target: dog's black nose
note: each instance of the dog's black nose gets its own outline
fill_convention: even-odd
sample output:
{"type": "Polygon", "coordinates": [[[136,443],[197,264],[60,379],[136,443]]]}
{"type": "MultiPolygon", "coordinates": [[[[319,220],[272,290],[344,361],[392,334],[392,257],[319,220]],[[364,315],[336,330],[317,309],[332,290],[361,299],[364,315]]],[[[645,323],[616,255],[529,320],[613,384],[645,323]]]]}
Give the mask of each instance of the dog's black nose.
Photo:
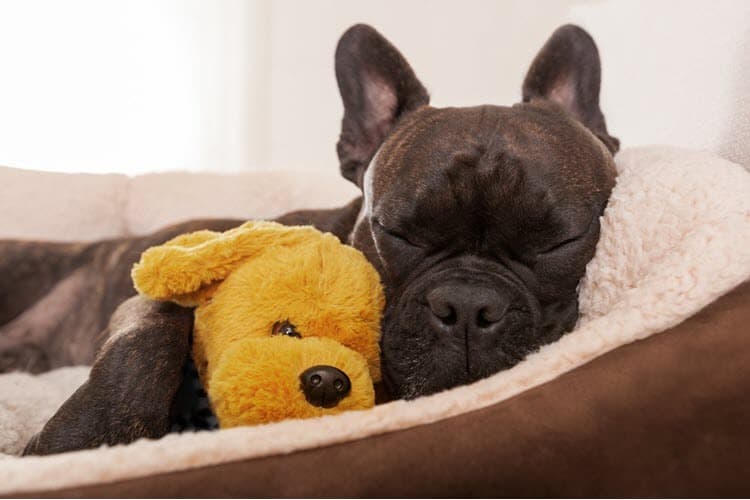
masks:
{"type": "Polygon", "coordinates": [[[499,327],[499,323],[505,314],[508,303],[500,294],[491,288],[481,285],[457,284],[446,284],[434,289],[427,294],[427,301],[430,312],[430,322],[433,328],[440,332],[461,334],[468,333],[496,333],[499,327]]]}
{"type": "Polygon", "coordinates": [[[305,370],[300,376],[301,388],[308,402],[316,406],[324,408],[331,408],[336,406],[351,390],[351,382],[347,375],[342,371],[332,366],[324,365],[318,365],[305,370]]]}

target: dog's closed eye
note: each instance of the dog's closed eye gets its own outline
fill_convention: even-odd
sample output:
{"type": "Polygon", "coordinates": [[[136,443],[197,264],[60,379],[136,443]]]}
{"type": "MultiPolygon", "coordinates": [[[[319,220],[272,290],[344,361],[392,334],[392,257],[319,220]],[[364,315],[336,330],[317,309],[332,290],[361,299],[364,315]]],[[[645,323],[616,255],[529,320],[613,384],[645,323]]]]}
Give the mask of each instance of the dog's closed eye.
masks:
{"type": "Polygon", "coordinates": [[[583,235],[578,236],[566,239],[552,246],[538,252],[539,255],[544,255],[556,252],[564,249],[572,245],[582,239],[583,235]]]}
{"type": "Polygon", "coordinates": [[[388,229],[379,221],[374,219],[372,222],[372,227],[377,231],[412,247],[419,248],[423,246],[415,242],[413,238],[410,238],[397,231],[392,229],[388,229]]]}
{"type": "Polygon", "coordinates": [[[594,228],[599,227],[594,222],[598,220],[597,217],[593,217],[588,223],[585,230],[573,236],[564,239],[536,253],[539,255],[545,255],[561,251],[566,249],[575,247],[575,244],[584,239],[594,228]]]}

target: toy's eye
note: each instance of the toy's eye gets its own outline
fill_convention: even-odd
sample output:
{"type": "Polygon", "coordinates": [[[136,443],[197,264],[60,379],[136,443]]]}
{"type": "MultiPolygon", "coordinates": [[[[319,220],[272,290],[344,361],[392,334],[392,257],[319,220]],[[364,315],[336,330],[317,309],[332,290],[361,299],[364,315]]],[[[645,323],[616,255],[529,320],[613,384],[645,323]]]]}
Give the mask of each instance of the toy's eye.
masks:
{"type": "Polygon", "coordinates": [[[295,326],[287,320],[282,322],[277,322],[273,325],[272,330],[272,335],[283,335],[297,338],[301,338],[301,335],[297,331],[295,326]]]}

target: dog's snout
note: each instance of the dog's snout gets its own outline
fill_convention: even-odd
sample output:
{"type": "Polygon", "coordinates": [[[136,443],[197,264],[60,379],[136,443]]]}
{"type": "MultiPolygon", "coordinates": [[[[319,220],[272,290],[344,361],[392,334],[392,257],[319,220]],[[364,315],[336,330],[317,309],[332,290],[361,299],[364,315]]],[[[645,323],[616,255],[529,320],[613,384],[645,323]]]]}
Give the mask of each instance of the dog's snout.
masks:
{"type": "Polygon", "coordinates": [[[429,310],[430,323],[436,331],[448,333],[496,333],[507,308],[508,303],[500,294],[488,286],[461,284],[447,284],[431,290],[426,297],[429,310]]]}
{"type": "Polygon", "coordinates": [[[301,388],[308,402],[313,405],[324,408],[333,408],[351,391],[351,383],[349,377],[342,371],[332,366],[324,365],[318,365],[305,370],[300,376],[300,380],[301,388]]]}

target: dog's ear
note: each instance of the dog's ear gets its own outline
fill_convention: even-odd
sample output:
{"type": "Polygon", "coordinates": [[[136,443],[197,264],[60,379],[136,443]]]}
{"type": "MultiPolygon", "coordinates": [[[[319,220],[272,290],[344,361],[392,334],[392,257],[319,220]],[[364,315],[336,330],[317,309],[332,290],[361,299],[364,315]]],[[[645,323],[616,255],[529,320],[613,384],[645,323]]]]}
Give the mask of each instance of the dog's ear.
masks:
{"type": "Polygon", "coordinates": [[[142,295],[154,300],[170,301],[189,308],[199,305],[211,296],[217,285],[244,262],[265,251],[271,251],[275,248],[299,245],[319,237],[320,233],[310,226],[285,226],[274,222],[252,221],[225,232],[201,231],[179,236],[161,245],[150,248],[143,253],[139,262],[134,265],[131,274],[135,288],[142,295]]]}
{"type": "Polygon", "coordinates": [[[595,134],[613,154],[619,150],[619,140],[608,133],[604,117],[599,106],[601,67],[598,49],[592,37],[583,29],[574,25],[564,25],[556,30],[539,52],[533,61],[523,83],[523,102],[532,102],[538,99],[546,99],[554,101],[595,134]]]}
{"type": "Polygon", "coordinates": [[[363,174],[371,159],[398,119],[406,113],[429,103],[429,95],[399,51],[372,27],[361,23],[348,29],[339,40],[335,56],[336,77],[344,106],[341,135],[337,147],[341,172],[344,177],[361,187],[363,174]]]}

